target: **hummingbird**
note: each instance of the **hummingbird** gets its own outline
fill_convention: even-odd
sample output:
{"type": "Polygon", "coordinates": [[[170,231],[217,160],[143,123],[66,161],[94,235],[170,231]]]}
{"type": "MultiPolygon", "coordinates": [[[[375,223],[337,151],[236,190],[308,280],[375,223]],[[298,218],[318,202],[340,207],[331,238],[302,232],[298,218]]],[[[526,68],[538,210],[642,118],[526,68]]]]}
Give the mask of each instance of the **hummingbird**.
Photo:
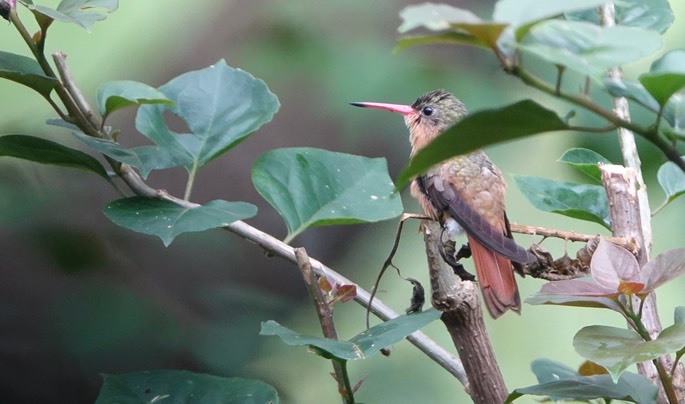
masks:
{"type": "MultiPolygon", "coordinates": [[[[506,183],[500,171],[482,150],[477,151],[453,157],[433,166],[425,173],[416,177],[410,185],[411,195],[416,198],[427,216],[440,223],[452,239],[462,232],[466,233],[468,245],[457,254],[456,259],[472,256],[479,284],[487,309],[493,318],[497,318],[510,309],[520,314],[520,297],[513,270],[523,276],[523,264],[534,260],[534,256],[514,242],[505,210],[506,183]]],[[[391,111],[402,114],[409,133],[412,157],[447,129],[467,115],[466,106],[450,92],[440,89],[423,94],[412,105],[405,105],[369,102],[355,102],[350,105],[391,111]]],[[[462,271],[455,271],[463,280],[472,280],[473,276],[467,273],[460,264],[445,260],[457,270],[456,264],[462,271]]]]}

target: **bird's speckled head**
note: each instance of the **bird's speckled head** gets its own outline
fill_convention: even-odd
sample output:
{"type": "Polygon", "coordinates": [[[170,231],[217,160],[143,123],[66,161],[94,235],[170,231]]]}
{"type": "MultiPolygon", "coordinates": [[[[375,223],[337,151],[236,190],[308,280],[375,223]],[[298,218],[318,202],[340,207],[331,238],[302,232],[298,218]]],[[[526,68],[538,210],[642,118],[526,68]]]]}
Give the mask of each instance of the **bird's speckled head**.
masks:
{"type": "Polygon", "coordinates": [[[454,124],[466,115],[466,108],[462,102],[450,93],[441,89],[437,89],[429,92],[419,97],[411,106],[416,114],[405,114],[405,122],[411,130],[416,126],[424,126],[423,131],[435,132],[439,133],[454,124]]]}
{"type": "Polygon", "coordinates": [[[350,104],[356,106],[386,110],[402,114],[405,122],[410,131],[410,139],[412,146],[412,155],[417,151],[425,146],[446,129],[453,125],[467,114],[466,108],[463,103],[450,93],[444,90],[440,89],[431,91],[421,96],[411,105],[392,104],[372,102],[355,102],[350,104]]]}

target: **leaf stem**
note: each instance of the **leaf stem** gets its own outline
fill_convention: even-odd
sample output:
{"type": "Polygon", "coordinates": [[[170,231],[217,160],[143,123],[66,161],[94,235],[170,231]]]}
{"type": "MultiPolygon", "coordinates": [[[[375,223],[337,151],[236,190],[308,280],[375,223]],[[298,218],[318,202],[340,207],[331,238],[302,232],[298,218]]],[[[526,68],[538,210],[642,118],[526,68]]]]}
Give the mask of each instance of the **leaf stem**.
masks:
{"type": "Polygon", "coordinates": [[[685,163],[674,149],[663,139],[659,137],[655,127],[644,127],[623,119],[615,115],[610,111],[603,108],[588,98],[573,95],[561,92],[557,92],[556,88],[537,77],[528,71],[519,64],[509,69],[504,70],[519,78],[524,83],[545,93],[558,97],[586,109],[603,118],[617,127],[627,129],[642,136],[656,146],[669,160],[674,162],[685,173],[685,163]]]}
{"type": "Polygon", "coordinates": [[[670,200],[668,197],[660,204],[660,205],[651,212],[651,217],[653,217],[657,215],[663,208],[669,204],[670,200]]]}
{"type": "Polygon", "coordinates": [[[666,371],[662,363],[656,358],[653,361],[663,385],[666,395],[670,404],[678,404],[678,400],[672,381],[672,377],[666,371]]]}
{"type": "Polygon", "coordinates": [[[516,76],[526,84],[543,92],[560,98],[586,109],[603,118],[617,127],[622,127],[646,136],[649,131],[647,128],[622,119],[616,116],[610,111],[603,108],[588,98],[577,96],[562,92],[557,92],[555,88],[531,73],[519,65],[510,70],[510,73],[516,76]]]}
{"type": "Polygon", "coordinates": [[[189,170],[188,180],[186,184],[186,186],[183,199],[185,200],[189,200],[191,195],[194,184],[194,181],[197,174],[198,167],[198,163],[199,162],[195,161],[190,171],[189,170]]]}
{"type": "MultiPolygon", "coordinates": [[[[672,377],[666,370],[662,362],[656,358],[652,360],[652,361],[657,371],[668,400],[672,404],[677,404],[678,400],[672,381],[672,377]]],[[[653,341],[648,330],[647,330],[640,317],[633,312],[631,315],[631,319],[634,324],[635,331],[646,341],[653,341]]],[[[677,363],[677,359],[673,365],[673,371],[675,371],[677,363]]],[[[629,302],[633,300],[629,298],[629,302]]]]}
{"type": "Polygon", "coordinates": [[[354,396],[354,391],[352,386],[350,380],[349,374],[347,368],[347,361],[343,360],[337,360],[333,359],[340,367],[344,384],[345,392],[346,393],[343,397],[346,404],[353,404],[356,402],[354,396]]]}

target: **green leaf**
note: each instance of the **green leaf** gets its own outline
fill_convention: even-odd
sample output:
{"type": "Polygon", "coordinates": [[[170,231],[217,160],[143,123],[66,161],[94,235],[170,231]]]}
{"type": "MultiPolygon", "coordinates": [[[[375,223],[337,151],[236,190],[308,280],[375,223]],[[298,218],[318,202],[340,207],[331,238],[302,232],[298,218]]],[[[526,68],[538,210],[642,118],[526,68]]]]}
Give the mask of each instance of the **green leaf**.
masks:
{"type": "Polygon", "coordinates": [[[169,201],[139,197],[133,197],[114,201],[105,206],[104,213],[112,222],[118,225],[140,233],[155,235],[161,238],[165,246],[169,245],[177,235],[186,232],[196,232],[226,226],[235,221],[250,218],[256,214],[257,208],[253,205],[243,202],[231,202],[220,200],[215,200],[195,208],[185,208],[169,201]]]}
{"type": "MultiPolygon", "coordinates": [[[[614,10],[616,24],[620,25],[637,27],[654,30],[662,34],[670,27],[674,19],[674,16],[668,0],[614,0],[614,10]]],[[[599,13],[595,10],[587,10],[578,12],[566,13],[565,17],[570,20],[577,20],[590,22],[600,26],[599,13]]]]}
{"type": "Polygon", "coordinates": [[[669,124],[671,128],[664,128],[664,132],[668,135],[668,131],[671,130],[682,139],[685,138],[685,132],[683,131],[685,128],[685,94],[679,92],[672,95],[664,108],[662,116],[669,124]]]}
{"type": "Polygon", "coordinates": [[[359,334],[348,341],[301,335],[271,320],[262,323],[260,335],[273,336],[279,336],[287,345],[296,346],[310,346],[315,353],[328,359],[335,358],[342,360],[354,360],[366,358],[376,353],[385,347],[400,341],[407,336],[440,317],[442,313],[434,309],[421,312],[400,316],[394,319],[375,326],[359,334]]]}
{"type": "Polygon", "coordinates": [[[396,47],[393,49],[393,53],[397,53],[410,47],[423,45],[446,44],[463,44],[484,47],[489,47],[485,42],[474,36],[465,33],[457,32],[445,32],[445,33],[430,35],[406,36],[398,39],[396,47]]]}
{"type": "Polygon", "coordinates": [[[532,27],[521,43],[520,48],[524,53],[534,55],[555,65],[561,65],[585,75],[592,76],[598,80],[610,68],[638,60],[659,50],[661,46],[661,37],[657,32],[640,28],[623,26],[603,27],[588,23],[576,21],[551,20],[540,23],[532,27]]]}
{"type": "Polygon", "coordinates": [[[646,108],[654,112],[658,112],[659,108],[659,104],[648,92],[641,83],[626,80],[616,81],[608,78],[603,81],[604,87],[609,94],[615,97],[623,97],[635,101],[646,108]]]}
{"type": "Polygon", "coordinates": [[[174,156],[165,149],[159,146],[140,146],[127,149],[115,142],[110,140],[95,138],[78,131],[71,132],[80,140],[87,145],[98,152],[108,156],[115,160],[129,165],[139,170],[142,177],[146,179],[149,174],[152,170],[163,169],[180,166],[182,162],[177,161],[174,156]]]}
{"type": "Polygon", "coordinates": [[[572,165],[573,167],[586,174],[599,183],[601,183],[601,175],[598,164],[611,164],[610,161],[601,155],[591,150],[583,148],[573,148],[564,152],[558,161],[572,165]]]}
{"type": "Polygon", "coordinates": [[[501,0],[496,3],[493,15],[493,19],[497,21],[510,23],[513,27],[519,27],[530,23],[555,17],[566,12],[595,8],[607,2],[604,0],[582,0],[546,1],[542,2],[535,0],[501,0]]]}
{"type": "Polygon", "coordinates": [[[366,330],[361,332],[350,340],[353,343],[363,352],[366,357],[370,356],[378,352],[383,348],[400,341],[409,335],[441,317],[442,312],[432,308],[425,311],[409,314],[399,316],[389,321],[381,323],[366,330]]]}
{"type": "Polygon", "coordinates": [[[657,180],[664,191],[666,195],[666,200],[663,205],[663,207],[685,193],[685,173],[673,162],[669,161],[661,165],[657,173],[657,180]]]}
{"type": "Polygon", "coordinates": [[[537,359],[531,362],[531,370],[535,375],[539,383],[544,383],[554,381],[561,379],[567,379],[579,376],[579,374],[576,370],[565,365],[559,362],[544,358],[542,359],[537,359]]]}
{"type": "Polygon", "coordinates": [[[286,243],[308,228],[316,226],[370,222],[374,222],[393,218],[401,214],[403,210],[399,194],[394,191],[394,186],[388,174],[386,161],[382,158],[370,158],[312,148],[284,148],[270,151],[262,155],[255,163],[252,170],[252,180],[257,190],[282,216],[288,229],[286,243]]]}
{"type": "Polygon", "coordinates": [[[279,107],[279,103],[275,95],[271,93],[264,82],[239,69],[230,68],[223,59],[206,69],[183,73],[158,89],[175,104],[171,108],[164,105],[144,105],[139,108],[136,120],[136,128],[158,145],[165,148],[189,170],[200,167],[232,148],[264,124],[270,121],[279,107]],[[164,113],[168,110],[184,119],[191,133],[180,135],[171,131],[165,122],[164,113]]]}
{"type": "Polygon", "coordinates": [[[661,106],[666,105],[671,96],[682,89],[685,85],[685,50],[674,50],[665,54],[651,65],[650,72],[640,75],[639,81],[661,106]]]}
{"type": "Polygon", "coordinates": [[[36,91],[47,98],[58,82],[58,80],[45,74],[39,64],[33,59],[23,56],[7,52],[0,51],[0,78],[7,79],[26,86],[36,91]]]}
{"type": "Polygon", "coordinates": [[[657,339],[650,341],[645,341],[634,331],[621,328],[602,326],[589,326],[582,329],[575,335],[573,343],[576,350],[583,357],[604,366],[610,373],[612,380],[616,381],[623,371],[631,365],[639,362],[648,361],[666,354],[675,352],[685,347],[685,324],[677,323],[663,330],[657,339]]]}
{"type": "Polygon", "coordinates": [[[0,137],[0,156],[8,156],[41,163],[81,169],[93,172],[110,181],[110,179],[104,167],[93,157],[85,153],[45,139],[23,135],[7,135],[0,137]]]}
{"type": "Polygon", "coordinates": [[[483,21],[469,10],[459,8],[444,4],[423,3],[418,5],[411,5],[404,8],[400,13],[400,17],[403,22],[398,31],[402,33],[421,27],[434,31],[446,30],[450,28],[452,23],[458,23],[475,24],[483,21]]]}
{"type": "Polygon", "coordinates": [[[156,89],[145,84],[133,81],[113,81],[101,85],[97,90],[97,105],[101,115],[105,118],[114,111],[128,107],[147,104],[164,104],[172,106],[173,102],[162,93],[156,89]]]}
{"type": "Polygon", "coordinates": [[[269,336],[278,336],[285,344],[293,346],[310,346],[315,348],[313,352],[327,359],[336,358],[343,360],[355,360],[364,358],[363,352],[351,342],[343,340],[336,340],[319,337],[309,336],[298,334],[272,320],[262,323],[260,335],[269,336]]]}
{"type": "Polygon", "coordinates": [[[122,404],[155,403],[174,404],[197,403],[243,403],[250,404],[279,403],[278,393],[273,387],[263,382],[256,380],[237,378],[227,378],[178,370],[157,370],[115,375],[103,375],[104,383],[95,404],[104,404],[115,403],[122,404]]]}
{"type": "Polygon", "coordinates": [[[558,379],[523,388],[517,388],[509,395],[505,403],[510,403],[524,395],[547,396],[556,401],[569,400],[583,401],[602,398],[607,402],[614,399],[629,401],[642,404],[651,404],[655,402],[658,392],[658,388],[642,375],[626,372],[621,375],[616,384],[609,375],[585,376],[575,376],[559,375],[558,379]]]}
{"type": "Polygon", "coordinates": [[[118,0],[62,0],[56,9],[38,5],[34,5],[31,1],[22,1],[36,16],[37,20],[42,27],[46,27],[50,25],[49,20],[53,20],[76,24],[81,26],[88,32],[90,32],[94,23],[106,19],[106,14],[94,9],[102,9],[109,14],[118,8],[118,0]]]}
{"type": "MultiPolygon", "coordinates": [[[[425,37],[420,41],[424,43],[456,43],[469,44],[496,49],[498,39],[507,26],[507,24],[483,21],[470,11],[443,4],[424,3],[424,4],[408,6],[399,13],[403,21],[398,30],[403,33],[419,27],[424,27],[430,30],[437,31],[450,29],[457,31],[436,36],[431,36],[430,41],[425,37]]],[[[411,43],[406,41],[397,46],[403,48],[409,46],[420,44],[416,39],[411,43]]]]}
{"type": "Polygon", "coordinates": [[[398,188],[407,184],[411,178],[424,172],[432,166],[452,157],[465,154],[488,145],[541,133],[569,129],[568,125],[554,112],[531,100],[525,100],[497,109],[478,111],[469,115],[450,128],[434,140],[426,147],[418,152],[400,174],[396,182],[398,188]]]}
{"type": "Polygon", "coordinates": [[[517,186],[523,195],[537,208],[541,210],[560,214],[582,220],[594,222],[610,229],[610,219],[606,192],[602,186],[571,183],[530,176],[514,176],[517,186]]]}
{"type": "Polygon", "coordinates": [[[679,306],[674,309],[674,323],[676,323],[685,324],[685,306],[679,306]]]}

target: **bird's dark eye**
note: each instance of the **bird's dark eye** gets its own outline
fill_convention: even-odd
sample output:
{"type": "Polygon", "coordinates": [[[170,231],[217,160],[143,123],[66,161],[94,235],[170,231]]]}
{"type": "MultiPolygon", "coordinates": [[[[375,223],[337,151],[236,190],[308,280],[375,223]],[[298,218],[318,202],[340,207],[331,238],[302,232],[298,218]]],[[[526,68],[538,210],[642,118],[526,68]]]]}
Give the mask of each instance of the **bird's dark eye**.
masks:
{"type": "Polygon", "coordinates": [[[429,116],[433,114],[434,110],[432,107],[428,106],[427,106],[422,109],[422,114],[426,116],[429,116]]]}

